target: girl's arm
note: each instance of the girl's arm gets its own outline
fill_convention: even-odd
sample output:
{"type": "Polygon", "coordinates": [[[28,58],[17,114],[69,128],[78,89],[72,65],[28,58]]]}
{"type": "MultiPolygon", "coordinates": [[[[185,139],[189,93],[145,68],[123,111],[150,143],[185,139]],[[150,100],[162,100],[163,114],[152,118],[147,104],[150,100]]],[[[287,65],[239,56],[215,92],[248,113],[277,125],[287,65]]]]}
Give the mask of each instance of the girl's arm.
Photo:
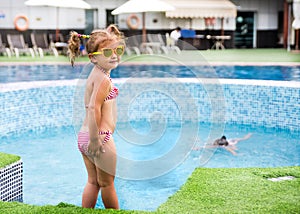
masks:
{"type": "Polygon", "coordinates": [[[101,114],[102,106],[104,102],[104,100],[107,96],[109,93],[110,88],[111,84],[109,80],[105,78],[100,82],[94,82],[93,89],[88,108],[88,123],[90,139],[89,148],[89,152],[92,153],[98,153],[101,146],[101,144],[99,141],[99,128],[101,120],[101,114]]]}

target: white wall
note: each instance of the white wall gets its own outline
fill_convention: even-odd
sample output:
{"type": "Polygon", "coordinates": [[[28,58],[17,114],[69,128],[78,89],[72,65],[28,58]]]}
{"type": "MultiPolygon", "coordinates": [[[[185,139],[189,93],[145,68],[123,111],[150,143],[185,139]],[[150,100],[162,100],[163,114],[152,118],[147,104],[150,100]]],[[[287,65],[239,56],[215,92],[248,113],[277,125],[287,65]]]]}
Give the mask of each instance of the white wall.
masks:
{"type": "MultiPolygon", "coordinates": [[[[25,0],[0,0],[0,28],[9,29],[14,29],[13,21],[16,15],[23,14],[29,18],[29,29],[56,29],[56,9],[49,7],[31,7],[24,5],[25,0]]],[[[257,30],[268,30],[277,29],[277,19],[278,11],[283,9],[283,0],[230,0],[237,5],[240,6],[238,10],[243,11],[250,11],[257,12],[257,30]]],[[[166,18],[164,13],[160,12],[155,13],[146,13],[146,23],[147,29],[171,29],[177,26],[181,26],[183,28],[189,28],[191,23],[191,28],[201,30],[205,29],[205,25],[203,19],[195,19],[191,21],[188,19],[172,19],[166,18]],[[152,21],[156,19],[156,24],[152,21]]],[[[84,10],[78,9],[69,9],[61,8],[59,11],[59,29],[71,29],[73,28],[80,29],[85,29],[85,14],[84,10]]],[[[98,10],[98,17],[96,17],[99,28],[104,28],[106,25],[106,9],[114,9],[127,1],[128,0],[86,0],[93,8],[98,10]]],[[[224,30],[235,30],[235,18],[229,18],[224,20],[224,30]]],[[[126,22],[127,17],[131,14],[123,14],[118,16],[119,27],[122,29],[128,29],[126,22]]],[[[221,24],[220,19],[218,19],[215,26],[211,29],[221,29],[221,24]]],[[[141,21],[142,19],[142,14],[137,14],[141,21]]],[[[139,29],[142,29],[142,23],[140,23],[139,29]]]]}
{"type": "Polygon", "coordinates": [[[80,9],[59,8],[58,13],[58,17],[56,8],[51,7],[35,6],[27,6],[24,4],[25,0],[0,0],[0,28],[14,29],[14,19],[16,16],[21,14],[27,16],[29,20],[29,29],[56,29],[57,23],[58,20],[59,26],[58,24],[59,29],[82,28],[82,30],[85,26],[85,14],[84,10],[80,9]]]}

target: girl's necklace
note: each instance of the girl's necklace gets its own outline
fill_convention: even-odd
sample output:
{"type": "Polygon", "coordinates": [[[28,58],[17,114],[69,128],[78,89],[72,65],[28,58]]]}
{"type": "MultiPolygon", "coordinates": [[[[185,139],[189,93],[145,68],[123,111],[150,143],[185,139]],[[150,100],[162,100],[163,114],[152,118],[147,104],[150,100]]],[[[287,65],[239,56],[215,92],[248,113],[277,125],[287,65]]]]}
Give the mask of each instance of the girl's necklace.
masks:
{"type": "Polygon", "coordinates": [[[110,74],[104,69],[100,66],[96,64],[96,67],[101,71],[107,76],[110,77],[110,74]]]}

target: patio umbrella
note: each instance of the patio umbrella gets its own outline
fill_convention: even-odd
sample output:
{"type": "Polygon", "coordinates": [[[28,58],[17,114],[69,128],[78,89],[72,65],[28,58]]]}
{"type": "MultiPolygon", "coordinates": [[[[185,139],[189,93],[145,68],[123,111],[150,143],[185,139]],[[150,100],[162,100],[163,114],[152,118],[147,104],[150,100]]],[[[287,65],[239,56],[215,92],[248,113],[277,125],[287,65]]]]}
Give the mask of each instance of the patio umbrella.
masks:
{"type": "Polygon", "coordinates": [[[129,13],[142,13],[142,26],[143,42],[146,42],[146,36],[145,17],[145,13],[148,12],[162,12],[174,10],[176,9],[171,5],[162,1],[158,0],[144,1],[146,0],[130,0],[125,3],[114,10],[113,10],[111,14],[114,15],[129,13]]]}
{"type": "Polygon", "coordinates": [[[59,30],[59,16],[58,18],[59,13],[59,9],[60,7],[65,8],[75,8],[86,9],[90,9],[91,7],[89,4],[82,0],[29,0],[25,2],[25,5],[30,6],[46,6],[55,7],[56,9],[56,39],[58,38],[59,30]]]}

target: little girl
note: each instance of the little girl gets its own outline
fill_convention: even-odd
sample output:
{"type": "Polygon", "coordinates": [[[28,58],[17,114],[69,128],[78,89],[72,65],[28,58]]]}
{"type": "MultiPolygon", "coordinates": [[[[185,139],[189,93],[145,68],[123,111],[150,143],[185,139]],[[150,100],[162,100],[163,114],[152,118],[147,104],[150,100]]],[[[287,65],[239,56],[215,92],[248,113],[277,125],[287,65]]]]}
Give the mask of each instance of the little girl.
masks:
{"type": "Polygon", "coordinates": [[[80,53],[80,38],[87,39],[86,45],[86,49],[89,59],[95,65],[87,78],[84,99],[84,103],[86,114],[82,125],[78,135],[78,148],[81,153],[87,170],[88,178],[82,197],[82,207],[90,208],[94,208],[97,200],[100,189],[103,203],[106,208],[119,209],[118,200],[114,184],[116,165],[116,150],[114,141],[112,135],[115,129],[117,119],[116,104],[116,98],[118,95],[118,89],[112,83],[110,76],[111,70],[117,67],[124,52],[124,42],[123,35],[114,25],[110,25],[107,29],[101,30],[95,30],[89,35],[82,35],[72,30],[68,44],[68,51],[72,67],[76,58],[80,53]]]}

